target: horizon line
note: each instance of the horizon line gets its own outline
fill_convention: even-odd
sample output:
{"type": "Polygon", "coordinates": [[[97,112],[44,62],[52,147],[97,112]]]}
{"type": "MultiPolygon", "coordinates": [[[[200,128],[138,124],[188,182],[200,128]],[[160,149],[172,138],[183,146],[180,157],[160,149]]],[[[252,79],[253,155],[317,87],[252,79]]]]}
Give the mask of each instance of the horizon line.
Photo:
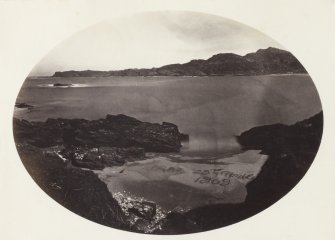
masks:
{"type": "Polygon", "coordinates": [[[216,56],[222,54],[232,54],[238,56],[244,57],[249,54],[254,53],[256,53],[261,50],[275,49],[288,52],[290,52],[285,49],[283,49],[275,47],[270,46],[266,48],[260,48],[253,52],[249,52],[243,55],[231,52],[221,52],[214,54],[209,57],[205,59],[192,59],[186,62],[182,63],[174,63],[166,64],[158,67],[136,68],[130,68],[132,67],[127,68],[111,70],[96,70],[90,69],[76,70],[70,69],[72,70],[56,71],[53,74],[53,75],[28,75],[27,77],[53,77],[53,76],[54,74],[58,72],[86,72],[90,71],[103,72],[112,72],[130,70],[136,70],[151,69],[160,68],[165,66],[172,65],[177,64],[175,65],[181,64],[185,64],[195,60],[204,60],[204,61],[208,60],[214,56],[216,56]]]}

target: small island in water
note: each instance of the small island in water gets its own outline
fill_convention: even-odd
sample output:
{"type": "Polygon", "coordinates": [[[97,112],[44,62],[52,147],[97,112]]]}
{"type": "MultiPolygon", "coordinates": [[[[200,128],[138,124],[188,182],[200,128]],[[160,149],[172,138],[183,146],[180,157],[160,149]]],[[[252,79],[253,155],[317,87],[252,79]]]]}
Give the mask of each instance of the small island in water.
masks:
{"type": "Polygon", "coordinates": [[[52,86],[57,87],[70,87],[74,85],[71,84],[57,83],[53,84],[52,86]]]}

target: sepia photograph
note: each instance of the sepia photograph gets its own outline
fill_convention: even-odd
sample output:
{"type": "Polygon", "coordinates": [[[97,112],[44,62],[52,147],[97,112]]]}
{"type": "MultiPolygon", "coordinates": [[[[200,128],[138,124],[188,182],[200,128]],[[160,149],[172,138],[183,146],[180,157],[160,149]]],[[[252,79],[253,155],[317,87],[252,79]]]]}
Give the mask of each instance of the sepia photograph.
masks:
{"type": "Polygon", "coordinates": [[[103,21],[85,28],[61,42],[38,62],[26,78],[17,96],[13,114],[13,134],[18,154],[26,170],[37,185],[51,198],[68,210],[88,220],[115,229],[143,234],[170,235],[197,233],[222,228],[242,221],[261,212],[274,204],[292,190],[304,176],[310,167],[318,151],[323,131],[323,112],[320,97],[312,79],[306,69],[292,53],[275,40],[253,28],[231,19],[206,13],[187,11],[153,11],[138,13],[103,21]]]}

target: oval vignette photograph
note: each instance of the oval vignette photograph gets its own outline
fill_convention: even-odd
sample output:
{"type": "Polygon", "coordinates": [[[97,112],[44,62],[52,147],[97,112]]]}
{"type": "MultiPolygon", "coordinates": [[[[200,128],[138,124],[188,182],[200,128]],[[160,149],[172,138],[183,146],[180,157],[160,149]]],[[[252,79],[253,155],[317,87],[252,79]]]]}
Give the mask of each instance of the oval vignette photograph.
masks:
{"type": "Polygon", "coordinates": [[[274,40],[249,26],[218,16],[194,12],[159,11],[140,13],[97,23],[73,35],[55,47],[37,63],[25,80],[16,99],[13,120],[13,130],[17,151],[25,168],[41,189],[57,202],[75,214],[99,224],[126,231],[149,234],[171,235],[194,233],[217,229],[239,222],[259,213],[272,205],[288,193],[303,177],[311,165],[316,155],[321,141],[323,126],[323,116],[321,103],[317,90],[307,71],[292,53],[274,40]]]}

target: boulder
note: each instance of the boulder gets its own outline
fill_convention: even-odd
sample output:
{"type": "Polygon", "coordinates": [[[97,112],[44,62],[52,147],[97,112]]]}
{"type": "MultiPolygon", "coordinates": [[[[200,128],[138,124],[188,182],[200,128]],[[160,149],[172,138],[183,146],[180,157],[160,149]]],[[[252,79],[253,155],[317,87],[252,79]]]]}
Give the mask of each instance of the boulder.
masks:
{"type": "Polygon", "coordinates": [[[96,149],[92,149],[77,147],[69,147],[61,151],[61,155],[67,159],[70,160],[73,166],[82,168],[86,168],[94,170],[100,170],[104,168],[105,167],[101,156],[96,149]]]}
{"type": "Polygon", "coordinates": [[[100,170],[106,167],[119,166],[123,165],[127,161],[134,161],[144,159],[145,153],[142,148],[137,148],[133,147],[127,148],[105,147],[96,148],[92,148],[76,146],[68,146],[67,148],[63,149],[60,153],[63,157],[69,160],[72,164],[74,166],[82,168],[87,168],[93,170],[100,170]]]}
{"type": "Polygon", "coordinates": [[[146,201],[133,201],[132,204],[132,208],[131,206],[128,210],[129,213],[132,213],[137,216],[146,220],[151,221],[156,214],[156,204],[152,202],[146,201]]]}

